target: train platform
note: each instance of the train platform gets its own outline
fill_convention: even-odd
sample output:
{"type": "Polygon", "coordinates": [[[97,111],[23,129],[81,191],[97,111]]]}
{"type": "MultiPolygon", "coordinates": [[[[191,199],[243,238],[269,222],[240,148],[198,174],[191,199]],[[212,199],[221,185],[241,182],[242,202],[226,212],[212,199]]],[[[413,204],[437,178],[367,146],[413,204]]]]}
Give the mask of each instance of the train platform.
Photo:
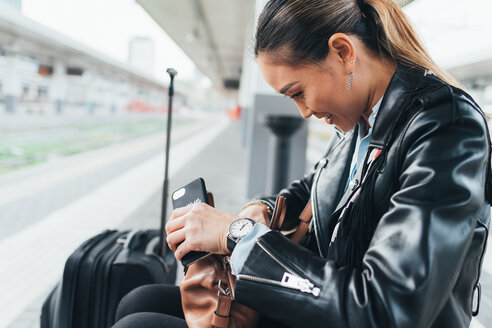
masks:
{"type": "MultiPolygon", "coordinates": [[[[3,263],[0,267],[0,328],[38,327],[42,303],[49,292],[61,277],[65,261],[77,246],[90,237],[105,229],[146,229],[159,227],[164,161],[163,155],[165,136],[164,132],[141,137],[12,173],[0,175],[0,257],[3,263]]],[[[241,144],[239,123],[220,116],[203,119],[173,131],[170,159],[170,192],[197,177],[203,177],[209,190],[214,193],[217,208],[237,214],[246,201],[246,164],[245,151],[241,144]]],[[[482,294],[481,315],[473,323],[472,327],[485,327],[492,322],[492,257],[488,251],[482,278],[482,294]]],[[[317,138],[308,141],[307,160],[309,166],[322,153],[325,143],[317,138]]]]}
{"type": "MultiPolygon", "coordinates": [[[[60,160],[0,176],[0,257],[3,261],[0,272],[0,327],[39,327],[40,310],[44,299],[62,275],[65,261],[75,248],[88,238],[105,229],[142,229],[159,227],[162,186],[164,171],[164,153],[165,132],[146,136],[87,152],[60,160]]],[[[182,128],[176,129],[172,136],[170,172],[170,191],[175,189],[198,176],[205,177],[209,189],[215,193],[218,207],[231,212],[238,211],[244,202],[243,150],[240,145],[237,124],[224,117],[212,117],[182,128]],[[229,155],[224,159],[222,153],[226,148],[229,155]]]]}

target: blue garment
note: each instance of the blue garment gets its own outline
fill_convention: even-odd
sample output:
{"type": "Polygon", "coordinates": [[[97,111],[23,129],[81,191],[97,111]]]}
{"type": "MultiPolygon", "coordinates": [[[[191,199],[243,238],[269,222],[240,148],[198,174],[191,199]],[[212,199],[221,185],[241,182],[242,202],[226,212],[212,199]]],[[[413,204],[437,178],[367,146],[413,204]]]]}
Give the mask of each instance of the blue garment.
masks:
{"type": "Polygon", "coordinates": [[[369,127],[368,127],[366,122],[363,118],[359,123],[359,134],[356,143],[356,145],[351,163],[351,168],[348,180],[345,187],[345,191],[346,191],[350,183],[356,175],[357,169],[362,163],[366,155],[367,149],[370,142],[371,137],[374,124],[382,99],[382,97],[378,102],[372,109],[372,114],[368,117],[369,127]],[[367,134],[364,132],[367,131],[367,134]]]}
{"type": "Polygon", "coordinates": [[[261,223],[254,224],[253,230],[246,236],[239,241],[233,251],[230,258],[231,272],[235,275],[239,273],[244,265],[249,253],[250,253],[254,246],[257,238],[258,238],[270,231],[270,229],[261,223]]]}
{"type": "MultiPolygon", "coordinates": [[[[346,191],[350,182],[355,176],[357,171],[365,157],[372,134],[372,128],[374,124],[376,116],[381,104],[382,97],[372,109],[372,114],[369,116],[368,121],[370,126],[368,127],[366,122],[363,118],[359,123],[359,134],[356,142],[356,146],[351,163],[351,170],[345,188],[346,191]],[[368,134],[364,134],[366,130],[368,134]]],[[[270,229],[264,225],[257,223],[249,234],[238,242],[230,258],[231,270],[234,275],[236,275],[241,271],[248,256],[255,244],[256,240],[266,233],[270,231],[270,229]]]]}

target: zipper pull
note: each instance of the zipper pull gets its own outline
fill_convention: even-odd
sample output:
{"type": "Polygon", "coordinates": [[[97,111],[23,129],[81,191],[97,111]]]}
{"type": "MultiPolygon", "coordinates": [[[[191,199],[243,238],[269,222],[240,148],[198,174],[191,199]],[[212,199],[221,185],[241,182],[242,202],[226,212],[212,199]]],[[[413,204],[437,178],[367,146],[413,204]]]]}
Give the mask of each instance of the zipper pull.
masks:
{"type": "Polygon", "coordinates": [[[351,191],[354,191],[358,186],[359,188],[360,183],[358,179],[356,178],[355,178],[351,181],[350,181],[348,189],[351,191]]]}
{"type": "Polygon", "coordinates": [[[282,286],[294,289],[299,290],[302,292],[311,294],[317,297],[320,293],[320,289],[319,287],[315,287],[308,279],[304,279],[294,275],[287,272],[284,272],[284,274],[281,283],[282,286]]]}
{"type": "Polygon", "coordinates": [[[122,236],[124,237],[119,237],[116,241],[116,243],[124,245],[126,242],[128,238],[126,237],[128,236],[122,236]]]}
{"type": "Polygon", "coordinates": [[[323,158],[320,162],[320,165],[318,165],[322,168],[325,168],[326,167],[328,163],[328,159],[327,158],[323,158]]]}

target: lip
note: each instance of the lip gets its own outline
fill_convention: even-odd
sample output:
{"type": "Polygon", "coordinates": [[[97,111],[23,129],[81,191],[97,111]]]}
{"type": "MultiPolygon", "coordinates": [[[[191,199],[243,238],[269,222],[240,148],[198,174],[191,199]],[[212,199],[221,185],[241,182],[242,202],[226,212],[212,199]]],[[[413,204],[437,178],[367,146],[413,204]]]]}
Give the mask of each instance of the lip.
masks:
{"type": "Polygon", "coordinates": [[[332,125],[334,121],[334,119],[333,114],[329,113],[327,114],[329,115],[324,116],[324,119],[326,123],[332,125]]]}

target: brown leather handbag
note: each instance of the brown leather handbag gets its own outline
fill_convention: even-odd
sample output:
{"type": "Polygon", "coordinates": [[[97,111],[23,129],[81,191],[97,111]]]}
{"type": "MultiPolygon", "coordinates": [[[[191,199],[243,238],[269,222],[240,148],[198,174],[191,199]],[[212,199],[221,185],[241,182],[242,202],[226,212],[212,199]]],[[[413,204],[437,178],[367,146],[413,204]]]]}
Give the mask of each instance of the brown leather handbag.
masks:
{"type": "MultiPolygon", "coordinates": [[[[248,307],[234,301],[234,287],[235,279],[231,272],[227,256],[210,254],[190,264],[185,269],[185,275],[180,287],[182,306],[187,324],[189,328],[255,328],[260,317],[259,313],[248,307]]],[[[278,196],[270,225],[271,230],[280,230],[284,220],[286,209],[284,197],[278,196]]],[[[311,202],[309,202],[300,217],[301,221],[297,230],[290,238],[298,243],[306,233],[312,216],[311,202]]],[[[209,202],[213,207],[213,197],[209,193],[209,202]]]]}
{"type": "Polygon", "coordinates": [[[193,328],[208,328],[212,327],[225,328],[251,328],[256,327],[259,317],[259,313],[249,308],[234,301],[234,278],[231,272],[226,256],[211,254],[193,263],[189,264],[183,280],[180,287],[182,298],[182,305],[188,327],[193,328]]]}

